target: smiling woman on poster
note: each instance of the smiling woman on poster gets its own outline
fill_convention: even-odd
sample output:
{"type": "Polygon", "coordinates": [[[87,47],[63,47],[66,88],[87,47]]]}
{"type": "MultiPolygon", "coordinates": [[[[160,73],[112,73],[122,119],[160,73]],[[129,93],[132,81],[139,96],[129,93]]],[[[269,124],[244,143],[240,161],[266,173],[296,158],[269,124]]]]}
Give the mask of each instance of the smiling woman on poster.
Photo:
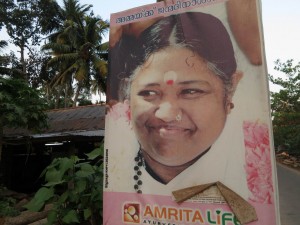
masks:
{"type": "MultiPolygon", "coordinates": [[[[117,78],[122,78],[118,81],[119,86],[115,100],[129,102],[130,116],[130,123],[138,141],[139,149],[135,151],[135,164],[131,169],[136,172],[132,179],[136,181],[131,187],[138,192],[145,192],[143,174],[147,173],[157,182],[163,186],[167,186],[171,181],[210,151],[214,151],[214,144],[222,132],[229,114],[234,107],[233,98],[234,92],[243,73],[236,71],[236,62],[232,45],[229,35],[221,21],[211,15],[198,12],[190,12],[182,14],[174,15],[159,20],[142,32],[137,39],[131,35],[123,35],[111,53],[112,57],[119,57],[122,52],[128,56],[120,59],[118,67],[115,63],[112,70],[113,74],[118,74],[117,78]],[[114,50],[119,53],[114,56],[114,50]]],[[[198,176],[196,173],[189,176],[198,176]]],[[[202,171],[194,171],[199,174],[202,171]]]]}

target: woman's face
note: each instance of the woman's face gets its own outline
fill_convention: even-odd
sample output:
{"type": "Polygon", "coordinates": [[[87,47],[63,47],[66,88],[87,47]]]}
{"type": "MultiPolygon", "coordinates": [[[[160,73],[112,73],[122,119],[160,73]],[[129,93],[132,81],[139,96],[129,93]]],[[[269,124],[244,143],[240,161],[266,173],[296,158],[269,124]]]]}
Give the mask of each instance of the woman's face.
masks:
{"type": "Polygon", "coordinates": [[[168,48],[164,50],[156,53],[140,68],[136,71],[134,80],[132,81],[130,95],[130,104],[132,124],[135,132],[143,150],[151,157],[159,163],[170,166],[175,166],[182,165],[192,160],[211,146],[221,133],[225,123],[228,110],[227,111],[224,87],[221,79],[208,69],[205,61],[191,51],[185,48],[168,48]]]}

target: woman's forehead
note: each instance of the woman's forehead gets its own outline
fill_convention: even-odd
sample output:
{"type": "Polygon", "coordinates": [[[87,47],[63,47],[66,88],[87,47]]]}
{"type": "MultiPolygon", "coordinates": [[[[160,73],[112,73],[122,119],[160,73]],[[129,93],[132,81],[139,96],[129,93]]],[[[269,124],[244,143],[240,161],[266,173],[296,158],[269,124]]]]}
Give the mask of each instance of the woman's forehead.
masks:
{"type": "Polygon", "coordinates": [[[133,81],[136,77],[143,76],[150,76],[157,77],[161,78],[164,82],[171,81],[176,81],[180,77],[182,78],[183,75],[188,76],[195,73],[199,73],[199,77],[203,73],[212,73],[212,71],[208,69],[207,63],[204,59],[197,55],[192,51],[186,48],[181,48],[169,47],[165,49],[155,53],[150,56],[143,65],[141,65],[133,74],[132,79],[133,81]]]}
{"type": "Polygon", "coordinates": [[[164,83],[166,83],[168,85],[172,85],[176,82],[177,78],[177,73],[174,71],[167,71],[167,72],[163,74],[163,79],[164,83]]]}
{"type": "Polygon", "coordinates": [[[140,71],[135,78],[132,83],[135,87],[146,88],[162,87],[166,88],[177,87],[195,86],[208,87],[218,87],[220,88],[223,84],[221,80],[215,75],[211,71],[207,70],[204,72],[199,73],[196,71],[190,72],[190,73],[183,70],[179,71],[173,70],[168,70],[164,72],[157,70],[151,69],[149,70],[140,71]]]}
{"type": "Polygon", "coordinates": [[[196,62],[203,63],[207,62],[202,58],[202,57],[194,53],[194,52],[187,48],[183,47],[174,47],[172,46],[151,54],[148,58],[140,67],[141,71],[142,70],[150,68],[152,69],[155,67],[161,68],[162,67],[178,68],[182,67],[183,68],[187,66],[192,67],[193,67],[196,62]]]}

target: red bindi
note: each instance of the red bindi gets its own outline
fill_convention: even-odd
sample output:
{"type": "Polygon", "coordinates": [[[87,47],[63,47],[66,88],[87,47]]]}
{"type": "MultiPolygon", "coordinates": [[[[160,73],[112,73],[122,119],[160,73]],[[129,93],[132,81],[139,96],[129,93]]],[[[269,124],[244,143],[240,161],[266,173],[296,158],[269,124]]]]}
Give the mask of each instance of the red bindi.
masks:
{"type": "Polygon", "coordinates": [[[166,83],[168,85],[173,85],[174,81],[172,80],[167,80],[166,83]]]}

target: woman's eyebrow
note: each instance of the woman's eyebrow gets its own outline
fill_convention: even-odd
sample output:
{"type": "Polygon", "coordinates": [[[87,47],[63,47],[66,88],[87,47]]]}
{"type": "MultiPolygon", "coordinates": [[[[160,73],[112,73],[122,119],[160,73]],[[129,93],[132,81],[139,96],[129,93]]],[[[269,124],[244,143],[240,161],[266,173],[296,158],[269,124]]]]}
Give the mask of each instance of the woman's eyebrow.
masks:
{"type": "Polygon", "coordinates": [[[149,87],[162,86],[158,83],[153,83],[155,82],[151,83],[146,83],[142,85],[145,87],[149,87]]]}
{"type": "Polygon", "coordinates": [[[201,80],[185,80],[187,81],[182,81],[178,82],[179,85],[183,85],[194,84],[209,85],[211,84],[207,81],[201,80]]]}
{"type": "MultiPolygon", "coordinates": [[[[209,85],[210,87],[210,83],[208,81],[202,80],[184,80],[186,81],[181,81],[176,84],[181,85],[185,85],[194,84],[205,85],[209,85]]],[[[154,82],[150,83],[144,82],[146,83],[140,85],[146,88],[149,87],[159,87],[162,85],[158,82],[154,82]]]]}

